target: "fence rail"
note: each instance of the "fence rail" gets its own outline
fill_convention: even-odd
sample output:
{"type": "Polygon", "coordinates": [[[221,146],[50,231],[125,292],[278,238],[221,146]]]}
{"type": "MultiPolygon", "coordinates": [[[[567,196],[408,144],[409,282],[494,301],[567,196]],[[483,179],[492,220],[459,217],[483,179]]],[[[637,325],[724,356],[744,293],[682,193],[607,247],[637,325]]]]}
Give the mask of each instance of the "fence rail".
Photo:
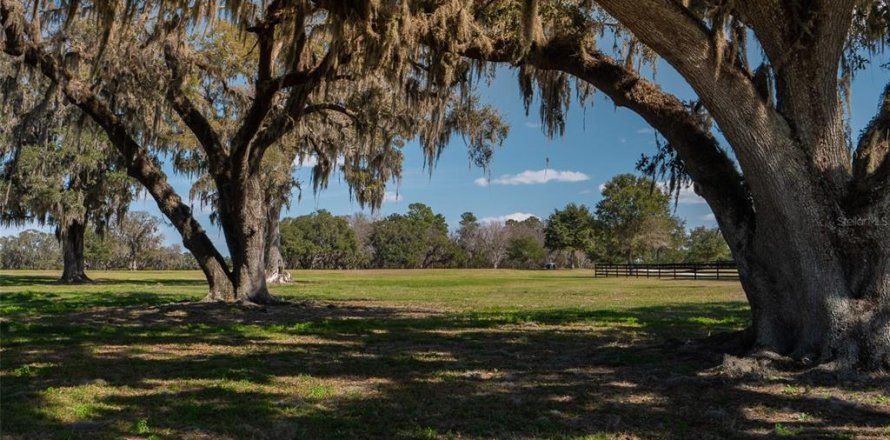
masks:
{"type": "Polygon", "coordinates": [[[594,269],[594,277],[624,277],[647,278],[686,279],[703,280],[707,279],[720,280],[739,280],[738,268],[734,262],[719,262],[717,263],[687,263],[665,264],[595,264],[594,269]]]}

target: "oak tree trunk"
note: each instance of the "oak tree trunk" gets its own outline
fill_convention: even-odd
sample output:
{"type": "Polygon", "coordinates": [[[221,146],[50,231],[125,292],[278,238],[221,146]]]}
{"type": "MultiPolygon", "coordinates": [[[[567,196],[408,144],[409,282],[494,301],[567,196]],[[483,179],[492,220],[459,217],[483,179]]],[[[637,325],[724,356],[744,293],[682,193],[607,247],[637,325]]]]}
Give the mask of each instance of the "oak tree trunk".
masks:
{"type": "Polygon", "coordinates": [[[59,226],[59,238],[62,244],[63,256],[63,273],[61,277],[58,281],[61,283],[70,283],[74,284],[83,283],[88,283],[92,281],[85,273],[84,252],[84,239],[86,227],[86,223],[79,220],[74,220],[65,226],[59,226]]]}
{"type": "Polygon", "coordinates": [[[740,278],[752,310],[753,351],[767,351],[790,357],[808,364],[823,364],[824,368],[845,369],[856,368],[870,370],[890,367],[890,216],[890,210],[884,208],[859,212],[854,215],[836,215],[831,200],[808,198],[807,194],[818,193],[819,182],[797,180],[793,187],[758,198],[763,205],[775,203],[782,207],[761,211],[755,226],[744,231],[742,240],[723,230],[739,266],[740,278]]]}
{"type": "Polygon", "coordinates": [[[266,212],[260,175],[253,174],[243,178],[219,179],[216,184],[220,194],[220,221],[226,240],[232,262],[231,278],[234,289],[234,299],[238,301],[262,304],[274,303],[274,299],[268,291],[265,274],[265,246],[266,212]]]}

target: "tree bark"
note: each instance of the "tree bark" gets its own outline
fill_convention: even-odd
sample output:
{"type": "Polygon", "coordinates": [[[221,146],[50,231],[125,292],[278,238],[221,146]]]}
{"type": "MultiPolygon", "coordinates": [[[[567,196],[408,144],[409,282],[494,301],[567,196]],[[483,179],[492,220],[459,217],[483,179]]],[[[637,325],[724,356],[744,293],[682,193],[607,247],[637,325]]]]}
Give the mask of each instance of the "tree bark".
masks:
{"type": "MultiPolygon", "coordinates": [[[[847,236],[848,242],[828,237],[819,227],[797,232],[797,236],[810,237],[810,242],[802,244],[796,240],[777,239],[778,231],[785,231],[784,224],[759,222],[752,246],[734,254],[739,266],[740,278],[751,306],[754,350],[774,352],[808,363],[817,363],[842,369],[854,367],[871,370],[890,367],[890,248],[890,235],[886,217],[859,217],[842,219],[824,218],[820,219],[835,225],[840,234],[847,236]],[[850,253],[851,247],[857,247],[858,251],[850,253]]],[[[794,203],[793,194],[789,193],[786,203],[794,203]]]]}
{"type": "Polygon", "coordinates": [[[268,290],[265,275],[265,246],[266,214],[261,178],[258,173],[246,173],[245,177],[237,177],[230,179],[217,179],[217,186],[220,196],[220,222],[223,229],[232,262],[232,279],[235,300],[260,304],[268,304],[276,302],[268,290]]]}
{"type": "Polygon", "coordinates": [[[63,253],[63,273],[61,277],[58,281],[64,284],[72,284],[89,283],[93,281],[85,274],[84,249],[84,239],[86,227],[85,222],[78,220],[73,220],[67,225],[59,225],[59,240],[61,241],[63,253]]]}
{"type": "Polygon", "coordinates": [[[285,284],[291,282],[291,276],[286,270],[285,263],[281,251],[280,219],[282,203],[273,201],[267,207],[268,211],[266,231],[266,268],[265,275],[267,284],[285,284]]]}

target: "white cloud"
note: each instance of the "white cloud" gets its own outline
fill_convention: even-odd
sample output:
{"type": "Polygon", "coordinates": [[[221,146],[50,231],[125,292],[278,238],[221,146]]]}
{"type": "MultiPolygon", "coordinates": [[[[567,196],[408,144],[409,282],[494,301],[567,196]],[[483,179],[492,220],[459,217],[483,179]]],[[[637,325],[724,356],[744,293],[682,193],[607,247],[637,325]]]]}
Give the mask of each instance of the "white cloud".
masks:
{"type": "Polygon", "coordinates": [[[532,217],[537,217],[535,214],[519,212],[515,212],[507,215],[492,217],[485,217],[479,220],[480,223],[491,223],[495,222],[500,223],[504,223],[509,220],[520,222],[532,217]]]}
{"type": "Polygon", "coordinates": [[[716,221],[715,214],[714,216],[713,212],[702,217],[702,220],[707,221],[715,222],[716,221]]]}
{"type": "Polygon", "coordinates": [[[548,170],[527,170],[517,174],[505,174],[493,179],[479,178],[474,181],[474,185],[482,187],[492,185],[519,185],[544,184],[552,181],[559,182],[577,182],[589,180],[589,176],[581,172],[575,171],[570,171],[548,170]]]}
{"type": "MultiPolygon", "coordinates": [[[[694,192],[692,185],[685,186],[681,188],[680,187],[679,196],[676,201],[680,204],[705,204],[706,202],[704,199],[694,192]]],[[[665,191],[669,191],[669,184],[666,182],[659,182],[659,186],[665,191]]],[[[674,194],[670,194],[673,201],[674,199],[674,194]]]]}
{"type": "Polygon", "coordinates": [[[400,202],[403,198],[403,196],[397,193],[386,191],[383,198],[383,203],[396,203],[400,202]]]}
{"type": "Polygon", "coordinates": [[[606,184],[605,183],[601,183],[598,187],[598,191],[602,194],[606,188],[606,184]]]}
{"type": "Polygon", "coordinates": [[[636,133],[639,134],[653,134],[655,133],[654,129],[648,127],[646,128],[642,128],[637,130],[636,133]]]}
{"type": "Polygon", "coordinates": [[[526,121],[524,124],[526,127],[536,129],[541,127],[542,125],[540,122],[526,121]]]}

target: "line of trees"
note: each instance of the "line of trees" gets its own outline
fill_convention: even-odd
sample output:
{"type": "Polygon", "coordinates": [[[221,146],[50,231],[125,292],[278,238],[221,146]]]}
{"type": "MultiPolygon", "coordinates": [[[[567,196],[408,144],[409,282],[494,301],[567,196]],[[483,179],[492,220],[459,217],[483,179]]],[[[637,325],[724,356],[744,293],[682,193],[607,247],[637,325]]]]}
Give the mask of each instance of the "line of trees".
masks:
{"type": "Polygon", "coordinates": [[[472,212],[462,213],[458,228],[450,234],[445,217],[422,203],[410,204],[406,213],[373,219],[361,214],[350,216],[335,216],[324,210],[280,221],[282,257],[288,267],[309,269],[388,268],[430,268],[453,267],[476,268],[542,268],[549,262],[561,267],[587,267],[593,262],[708,262],[731,260],[729,249],[717,228],[696,227],[687,233],[683,222],[671,215],[670,194],[648,178],[625,174],[616,177],[606,184],[603,193],[604,197],[593,212],[585,206],[572,204],[556,210],[546,220],[530,217],[521,221],[514,220],[481,222],[472,212]]]}
{"type": "MultiPolygon", "coordinates": [[[[86,269],[99,270],[169,270],[198,269],[197,263],[190,253],[181,249],[178,245],[164,246],[164,235],[159,230],[160,220],[144,212],[128,212],[122,216],[120,220],[110,223],[98,234],[94,228],[86,228],[83,244],[83,264],[86,269]]],[[[64,267],[64,241],[56,234],[30,229],[16,235],[0,238],[0,269],[58,269],[64,267]]]]}
{"type": "MultiPolygon", "coordinates": [[[[559,267],[587,267],[594,262],[709,262],[731,259],[728,247],[717,228],[698,227],[687,232],[682,221],[670,215],[670,195],[648,178],[626,174],[617,176],[605,185],[602,200],[593,211],[582,205],[571,204],[556,210],[546,219],[531,217],[523,220],[481,221],[471,212],[463,213],[456,230],[450,232],[445,217],[423,203],[410,204],[406,212],[375,219],[360,213],[350,216],[335,216],[325,210],[279,221],[282,267],[308,269],[397,268],[541,268],[550,262],[559,267]]],[[[193,257],[176,246],[163,246],[163,236],[159,231],[160,220],[144,212],[129,212],[104,227],[101,234],[88,227],[84,236],[84,266],[90,269],[189,269],[198,267],[193,257]]],[[[55,269],[64,261],[58,236],[28,229],[16,236],[0,238],[0,269],[55,269]]]]}

